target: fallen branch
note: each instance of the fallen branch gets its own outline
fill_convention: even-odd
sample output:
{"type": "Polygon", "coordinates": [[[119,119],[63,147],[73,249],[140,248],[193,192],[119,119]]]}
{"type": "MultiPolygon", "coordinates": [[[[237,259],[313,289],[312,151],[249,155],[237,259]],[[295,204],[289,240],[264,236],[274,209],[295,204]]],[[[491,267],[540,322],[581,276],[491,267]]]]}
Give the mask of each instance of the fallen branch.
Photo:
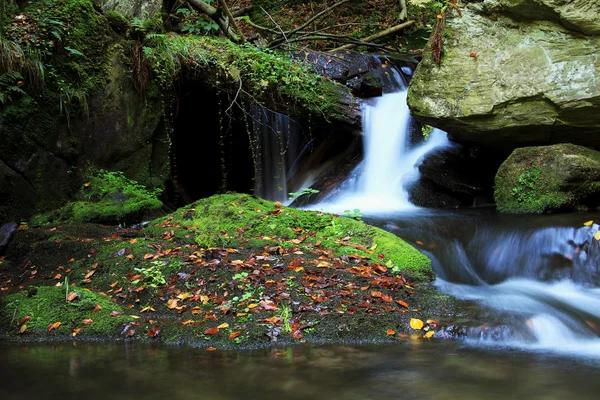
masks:
{"type": "MultiPolygon", "coordinates": [[[[391,35],[411,26],[416,22],[414,20],[410,20],[400,24],[392,27],[373,35],[367,37],[362,39],[362,42],[369,42],[391,35]]],[[[348,49],[357,46],[358,44],[351,43],[346,45],[341,46],[330,51],[335,51],[348,49]]]]}
{"type": "Polygon", "coordinates": [[[236,31],[239,36],[241,42],[243,43],[247,40],[246,39],[243,33],[238,27],[232,14],[224,0],[219,0],[219,3],[221,7],[227,18],[228,27],[229,29],[229,26],[233,27],[233,30],[236,31]]]}
{"type": "Polygon", "coordinates": [[[236,18],[249,15],[253,10],[253,5],[250,5],[250,6],[242,8],[235,9],[231,10],[231,13],[234,18],[236,18]]]}

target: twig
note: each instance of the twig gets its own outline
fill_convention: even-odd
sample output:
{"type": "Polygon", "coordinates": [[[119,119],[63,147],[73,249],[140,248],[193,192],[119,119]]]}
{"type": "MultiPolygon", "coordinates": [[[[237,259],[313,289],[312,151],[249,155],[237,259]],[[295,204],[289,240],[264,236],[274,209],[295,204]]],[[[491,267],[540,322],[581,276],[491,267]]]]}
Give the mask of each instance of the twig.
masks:
{"type": "Polygon", "coordinates": [[[249,13],[253,11],[253,5],[249,5],[251,6],[235,9],[231,10],[231,14],[235,17],[247,16],[249,13]]]}
{"type": "Polygon", "coordinates": [[[228,114],[229,110],[230,111],[234,104],[238,104],[236,102],[239,95],[242,89],[242,80],[240,77],[239,82],[239,87],[229,107],[225,110],[225,114],[228,114]]]}
{"type": "Polygon", "coordinates": [[[354,0],[343,0],[339,2],[334,4],[326,9],[320,12],[311,18],[302,25],[299,27],[289,32],[288,36],[291,36],[297,32],[302,30],[321,17],[327,13],[331,11],[337,7],[354,0]]]}
{"type": "Polygon", "coordinates": [[[244,43],[246,40],[245,36],[241,30],[239,29],[231,12],[225,1],[226,0],[219,0],[221,7],[228,19],[228,27],[229,25],[234,28],[232,30],[236,31],[240,38],[241,43],[244,43]]]}
{"type": "MultiPolygon", "coordinates": [[[[282,35],[286,42],[288,42],[288,40],[286,34],[282,29],[279,24],[277,24],[273,18],[271,16],[265,9],[261,7],[261,8],[269,18],[276,26],[281,32],[282,35]]],[[[268,47],[272,47],[270,45],[274,42],[270,43],[268,47]]]]}
{"type": "Polygon", "coordinates": [[[249,25],[254,28],[258,30],[268,32],[279,36],[280,32],[276,30],[270,28],[264,27],[254,23],[250,19],[246,17],[239,18],[249,25]]]}

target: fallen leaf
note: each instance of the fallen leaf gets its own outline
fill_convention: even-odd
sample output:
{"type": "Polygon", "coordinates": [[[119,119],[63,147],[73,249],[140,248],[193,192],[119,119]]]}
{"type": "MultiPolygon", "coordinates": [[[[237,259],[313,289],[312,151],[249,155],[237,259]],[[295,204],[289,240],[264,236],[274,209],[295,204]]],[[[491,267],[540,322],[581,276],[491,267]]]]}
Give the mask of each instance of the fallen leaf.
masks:
{"type": "Polygon", "coordinates": [[[118,311],[114,310],[112,311],[111,311],[110,315],[114,317],[116,317],[122,315],[122,313],[118,311]]]}
{"type": "Polygon", "coordinates": [[[94,313],[98,312],[103,309],[102,308],[101,306],[97,304],[92,311],[94,313]]]}
{"type": "Polygon", "coordinates": [[[148,337],[153,338],[159,335],[160,331],[161,331],[160,327],[156,326],[152,328],[151,328],[147,335],[148,337]]]}
{"type": "Polygon", "coordinates": [[[322,261],[317,264],[317,268],[326,268],[330,266],[330,263],[323,261],[322,261]]]}
{"type": "Polygon", "coordinates": [[[423,337],[428,339],[432,337],[435,333],[435,331],[431,330],[432,331],[428,331],[423,337]]]}
{"type": "Polygon", "coordinates": [[[225,329],[229,328],[229,324],[227,323],[223,323],[216,328],[221,329],[225,329]]]}
{"type": "Polygon", "coordinates": [[[19,332],[19,334],[23,334],[27,329],[27,325],[25,324],[24,324],[20,327],[19,332]]]}
{"type": "Polygon", "coordinates": [[[84,319],[83,322],[84,325],[89,325],[93,324],[94,321],[91,319],[84,319]]]}
{"type": "Polygon", "coordinates": [[[210,347],[206,348],[206,351],[214,351],[218,350],[214,347],[210,347]]]}
{"type": "Polygon", "coordinates": [[[56,322],[54,323],[50,323],[48,326],[48,332],[58,329],[62,324],[61,322],[56,322]]]}
{"type": "Polygon", "coordinates": [[[594,239],[598,241],[600,241],[600,230],[598,231],[594,234],[594,239]]]}
{"type": "Polygon", "coordinates": [[[219,332],[219,328],[213,328],[215,327],[207,329],[204,332],[205,335],[214,335],[218,333],[219,332]]]}
{"type": "Polygon", "coordinates": [[[593,220],[591,220],[584,222],[584,224],[582,225],[586,226],[590,226],[594,223],[593,220]]]}
{"type": "Polygon", "coordinates": [[[182,324],[180,325],[187,326],[195,323],[195,321],[193,320],[188,320],[180,323],[182,324]]]}
{"type": "Polygon", "coordinates": [[[70,292],[69,294],[68,292],[67,299],[68,301],[72,301],[78,298],[80,296],[75,292],[70,292]]]}
{"type": "Polygon", "coordinates": [[[388,336],[392,336],[395,335],[396,332],[394,330],[388,329],[386,332],[388,336]]]}
{"type": "Polygon", "coordinates": [[[95,269],[90,271],[84,276],[85,279],[89,279],[90,278],[95,274],[96,270],[95,269]]]}
{"type": "Polygon", "coordinates": [[[118,285],[118,281],[116,281],[108,286],[111,286],[109,287],[113,288],[118,285]]]}
{"type": "Polygon", "coordinates": [[[154,307],[148,306],[145,307],[140,310],[140,313],[149,312],[153,312],[157,311],[153,308],[154,307]]]}
{"type": "Polygon", "coordinates": [[[83,331],[83,328],[75,328],[73,329],[72,330],[70,336],[74,337],[76,336],[83,331]]]}
{"type": "Polygon", "coordinates": [[[135,330],[133,329],[129,329],[126,334],[125,336],[127,337],[131,337],[134,336],[135,332],[135,330]]]}
{"type": "Polygon", "coordinates": [[[239,331],[235,332],[233,332],[229,334],[229,338],[234,339],[241,335],[241,332],[239,331]]]}
{"type": "Polygon", "coordinates": [[[21,327],[23,324],[31,319],[31,316],[27,315],[29,316],[24,316],[19,322],[18,326],[21,327]]]}
{"type": "Polygon", "coordinates": [[[396,303],[408,309],[409,308],[408,304],[404,301],[400,300],[396,300],[396,303]]]}
{"type": "Polygon", "coordinates": [[[424,324],[422,320],[414,318],[411,318],[410,321],[410,325],[412,329],[418,330],[422,329],[424,324]]]}

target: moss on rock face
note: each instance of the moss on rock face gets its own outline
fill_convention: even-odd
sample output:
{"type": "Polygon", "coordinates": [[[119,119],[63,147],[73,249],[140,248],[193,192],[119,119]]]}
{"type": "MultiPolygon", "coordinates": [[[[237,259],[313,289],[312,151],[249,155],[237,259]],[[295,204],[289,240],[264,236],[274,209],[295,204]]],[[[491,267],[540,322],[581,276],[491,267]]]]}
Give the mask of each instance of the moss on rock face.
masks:
{"type": "Polygon", "coordinates": [[[517,148],[500,167],[495,179],[495,199],[499,211],[513,213],[541,213],[562,210],[575,209],[581,207],[597,207],[600,203],[600,153],[581,146],[569,144],[557,144],[559,145],[517,148]]]}
{"type": "Polygon", "coordinates": [[[314,211],[306,211],[283,207],[279,204],[248,195],[232,193],[214,196],[200,200],[181,210],[165,218],[164,222],[191,228],[196,234],[195,238],[200,247],[244,247],[259,248],[296,245],[300,248],[307,247],[313,248],[318,247],[332,250],[338,255],[354,255],[360,257],[365,257],[373,262],[386,264],[398,271],[420,280],[428,280],[434,276],[428,258],[396,236],[390,233],[356,220],[314,211]]]}

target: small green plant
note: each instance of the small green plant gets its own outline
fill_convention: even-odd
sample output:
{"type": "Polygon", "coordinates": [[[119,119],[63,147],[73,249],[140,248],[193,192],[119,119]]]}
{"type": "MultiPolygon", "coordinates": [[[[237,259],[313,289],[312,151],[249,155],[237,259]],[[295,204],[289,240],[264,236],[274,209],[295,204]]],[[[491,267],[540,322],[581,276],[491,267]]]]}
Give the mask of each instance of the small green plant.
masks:
{"type": "Polygon", "coordinates": [[[309,201],[311,196],[320,192],[319,190],[311,188],[305,187],[296,192],[292,192],[288,193],[288,197],[290,201],[292,201],[299,197],[306,195],[307,197],[307,201],[309,201]]]}
{"type": "Polygon", "coordinates": [[[280,310],[279,316],[283,321],[283,330],[286,332],[291,332],[291,326],[290,321],[289,321],[292,316],[292,311],[290,306],[285,304],[283,304],[279,306],[279,310],[280,310]]]}
{"type": "MultiPolygon", "coordinates": [[[[204,15],[197,12],[197,11],[186,8],[181,8],[177,10],[177,15],[182,23],[181,31],[187,33],[194,35],[199,35],[208,34],[212,32],[218,32],[220,28],[217,24],[204,15]]],[[[205,3],[210,3],[214,0],[204,0],[205,3]]]]}
{"type": "Polygon", "coordinates": [[[534,200],[536,195],[535,187],[540,177],[541,170],[536,168],[522,173],[518,176],[517,185],[513,187],[511,191],[511,195],[520,203],[534,200]]]}
{"type": "Polygon", "coordinates": [[[429,125],[423,125],[421,128],[422,135],[425,141],[427,141],[433,131],[433,127],[429,125]]]}
{"type": "Polygon", "coordinates": [[[156,260],[151,263],[152,265],[146,268],[135,268],[133,269],[143,277],[131,282],[136,285],[142,283],[154,288],[162,285],[166,284],[166,280],[160,268],[162,265],[161,261],[156,260]]]}
{"type": "Polygon", "coordinates": [[[356,208],[352,210],[344,210],[344,216],[350,218],[358,220],[360,220],[363,215],[360,211],[361,210],[356,208]]]}

